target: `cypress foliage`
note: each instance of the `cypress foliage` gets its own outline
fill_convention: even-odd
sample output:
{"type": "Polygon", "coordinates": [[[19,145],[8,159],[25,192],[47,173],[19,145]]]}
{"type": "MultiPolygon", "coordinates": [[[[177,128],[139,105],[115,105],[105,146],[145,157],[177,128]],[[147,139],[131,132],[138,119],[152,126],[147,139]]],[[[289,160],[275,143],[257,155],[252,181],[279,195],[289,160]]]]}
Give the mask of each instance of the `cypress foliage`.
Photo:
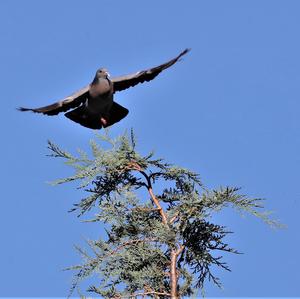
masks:
{"type": "Polygon", "coordinates": [[[90,254],[81,248],[77,248],[83,258],[82,264],[68,268],[76,271],[70,295],[81,280],[97,274],[100,278],[98,283],[89,287],[88,291],[106,298],[178,298],[191,295],[203,288],[206,279],[213,281],[218,287],[222,284],[212,271],[212,267],[217,266],[229,271],[229,267],[223,260],[222,252],[239,253],[225,242],[226,235],[230,233],[227,228],[210,222],[212,213],[230,206],[242,212],[246,212],[261,218],[271,226],[277,223],[268,218],[268,213],[259,211],[263,208],[263,200],[255,198],[250,198],[239,193],[239,188],[231,187],[209,190],[203,186],[198,174],[187,169],[169,164],[162,159],[155,159],[153,151],[143,157],[136,149],[136,142],[133,132],[113,139],[106,134],[99,137],[101,146],[95,141],[90,142],[92,157],[81,151],[76,157],[61,149],[51,142],[47,142],[52,156],[64,158],[66,163],[75,169],[74,175],[54,182],[60,184],[72,181],[80,181],[79,187],[87,191],[87,196],[73,206],[73,210],[80,216],[94,208],[97,212],[92,220],[105,225],[107,235],[97,240],[88,242],[90,254]]]}

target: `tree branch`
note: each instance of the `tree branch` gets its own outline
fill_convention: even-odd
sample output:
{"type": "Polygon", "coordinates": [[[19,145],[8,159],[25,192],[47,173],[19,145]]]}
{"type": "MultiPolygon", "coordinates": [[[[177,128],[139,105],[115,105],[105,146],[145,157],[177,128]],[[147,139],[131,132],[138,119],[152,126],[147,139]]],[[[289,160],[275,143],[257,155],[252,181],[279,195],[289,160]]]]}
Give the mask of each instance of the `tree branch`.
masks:
{"type": "Polygon", "coordinates": [[[132,211],[136,210],[138,211],[149,212],[149,213],[153,211],[159,211],[159,208],[148,208],[136,207],[131,209],[132,211]]]}
{"type": "Polygon", "coordinates": [[[151,185],[150,187],[148,186],[147,188],[150,195],[154,203],[157,207],[162,218],[163,223],[168,226],[168,223],[166,215],[159,201],[154,194],[151,185]]]}
{"type": "Polygon", "coordinates": [[[144,242],[153,242],[159,240],[156,238],[144,238],[146,239],[142,239],[130,240],[123,243],[113,250],[108,254],[106,256],[114,255],[116,253],[123,248],[129,245],[132,245],[144,242]]]}
{"type": "Polygon", "coordinates": [[[135,170],[137,171],[144,176],[147,182],[146,187],[150,195],[152,200],[157,207],[158,210],[162,218],[163,223],[168,226],[168,223],[166,215],[159,201],[155,195],[154,195],[151,182],[149,175],[145,172],[139,164],[135,162],[130,162],[127,167],[127,169],[135,170]]]}
{"type": "Polygon", "coordinates": [[[148,291],[149,292],[145,292],[137,293],[125,296],[116,296],[111,299],[131,298],[134,298],[140,296],[152,295],[165,296],[171,297],[171,294],[169,293],[164,292],[148,291]]]}

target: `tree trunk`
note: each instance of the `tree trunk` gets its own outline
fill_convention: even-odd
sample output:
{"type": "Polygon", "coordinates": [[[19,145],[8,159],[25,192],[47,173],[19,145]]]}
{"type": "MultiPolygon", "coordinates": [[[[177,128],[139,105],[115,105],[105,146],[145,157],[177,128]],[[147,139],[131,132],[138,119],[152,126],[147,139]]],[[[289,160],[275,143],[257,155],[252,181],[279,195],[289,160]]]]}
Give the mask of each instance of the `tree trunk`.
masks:
{"type": "Polygon", "coordinates": [[[171,258],[170,275],[171,293],[171,299],[178,299],[177,290],[177,282],[178,280],[176,270],[177,254],[176,250],[172,249],[171,254],[171,258]]]}

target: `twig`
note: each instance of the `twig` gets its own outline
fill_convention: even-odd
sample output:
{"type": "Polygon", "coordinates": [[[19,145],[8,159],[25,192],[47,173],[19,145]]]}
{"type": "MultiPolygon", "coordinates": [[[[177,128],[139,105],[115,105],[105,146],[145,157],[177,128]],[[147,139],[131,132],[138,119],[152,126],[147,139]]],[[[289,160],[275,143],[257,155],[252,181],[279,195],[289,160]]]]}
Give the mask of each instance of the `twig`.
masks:
{"type": "Polygon", "coordinates": [[[169,222],[171,225],[174,221],[175,223],[175,221],[179,215],[179,212],[175,213],[175,214],[169,221],[169,222]]]}

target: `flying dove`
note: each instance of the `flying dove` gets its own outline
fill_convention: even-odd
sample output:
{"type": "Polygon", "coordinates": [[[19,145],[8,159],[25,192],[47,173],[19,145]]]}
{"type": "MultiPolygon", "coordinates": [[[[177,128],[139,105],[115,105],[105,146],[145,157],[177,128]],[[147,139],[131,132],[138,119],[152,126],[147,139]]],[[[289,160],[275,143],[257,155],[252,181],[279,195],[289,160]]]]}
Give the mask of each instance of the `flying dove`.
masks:
{"type": "Polygon", "coordinates": [[[123,76],[111,78],[106,68],[102,68],[98,69],[92,82],[83,88],[69,96],[57,102],[47,106],[38,108],[25,108],[23,107],[17,108],[21,111],[31,111],[51,116],[68,111],[65,116],[75,122],[85,127],[93,129],[99,129],[110,126],[124,118],[128,113],[129,111],[114,101],[113,97],[115,92],[124,90],[143,82],[152,80],[161,72],[174,64],[184,55],[190,50],[186,49],[176,57],[169,61],[156,67],[123,76]]]}

